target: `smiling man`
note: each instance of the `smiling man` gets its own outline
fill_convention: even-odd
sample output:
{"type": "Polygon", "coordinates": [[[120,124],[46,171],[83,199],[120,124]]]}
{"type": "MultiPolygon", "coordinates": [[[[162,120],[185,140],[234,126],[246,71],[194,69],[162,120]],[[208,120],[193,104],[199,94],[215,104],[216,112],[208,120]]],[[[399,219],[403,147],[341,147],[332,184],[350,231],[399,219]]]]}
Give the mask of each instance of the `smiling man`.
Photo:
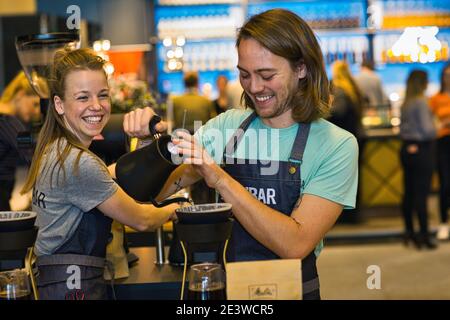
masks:
{"type": "Polygon", "coordinates": [[[330,101],[328,81],[320,47],[311,29],[301,18],[289,11],[274,9],[254,16],[240,29],[236,44],[238,52],[238,66],[246,110],[230,110],[211,120],[197,131],[194,137],[184,133],[178,133],[179,139],[174,140],[184,158],[184,164],[178,168],[167,182],[160,196],[164,197],[176,191],[178,187],[188,185],[201,178],[219,193],[222,201],[232,204],[235,218],[232,237],[229,245],[227,261],[244,261],[295,258],[302,258],[303,299],[320,299],[319,282],[316,265],[316,259],[322,248],[322,239],[335,223],[343,208],[354,208],[356,198],[358,147],[354,136],[323,119],[327,115],[330,101]],[[268,166],[277,167],[275,172],[265,172],[268,166]],[[226,134],[231,128],[235,134],[231,139],[226,134]],[[222,132],[222,137],[217,137],[217,131],[222,132]]]}

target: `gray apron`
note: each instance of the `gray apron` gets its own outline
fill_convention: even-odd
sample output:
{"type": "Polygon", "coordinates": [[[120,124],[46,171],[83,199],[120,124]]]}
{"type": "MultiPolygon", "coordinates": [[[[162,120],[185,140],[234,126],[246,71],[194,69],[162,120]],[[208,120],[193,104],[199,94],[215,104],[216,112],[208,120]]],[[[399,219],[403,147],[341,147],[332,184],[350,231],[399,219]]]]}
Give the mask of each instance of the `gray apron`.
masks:
{"type": "Polygon", "coordinates": [[[111,226],[112,220],[101,213],[98,209],[94,208],[93,210],[83,214],[83,217],[77,229],[72,237],[52,255],[41,256],[37,257],[36,264],[38,271],[37,278],[39,298],[43,300],[104,300],[109,298],[106,284],[103,278],[104,270],[106,267],[114,278],[112,267],[106,260],[106,248],[111,239],[111,226]]]}
{"type": "MultiPolygon", "coordinates": [[[[240,141],[252,121],[258,116],[253,112],[241,125],[229,141],[223,155],[223,169],[231,176],[250,191],[255,193],[263,192],[266,197],[266,205],[286,215],[290,216],[295,205],[301,194],[301,166],[309,132],[310,124],[300,123],[289,160],[289,161],[278,161],[278,172],[272,175],[261,175],[261,168],[270,167],[272,163],[258,161],[254,163],[246,159],[233,158],[227,155],[227,151],[235,152],[240,141]]],[[[227,261],[247,261],[281,259],[280,257],[257,241],[253,236],[246,231],[236,218],[227,252],[227,261]]],[[[316,258],[314,250],[302,260],[303,300],[320,299],[319,280],[316,265],[316,258]]]]}

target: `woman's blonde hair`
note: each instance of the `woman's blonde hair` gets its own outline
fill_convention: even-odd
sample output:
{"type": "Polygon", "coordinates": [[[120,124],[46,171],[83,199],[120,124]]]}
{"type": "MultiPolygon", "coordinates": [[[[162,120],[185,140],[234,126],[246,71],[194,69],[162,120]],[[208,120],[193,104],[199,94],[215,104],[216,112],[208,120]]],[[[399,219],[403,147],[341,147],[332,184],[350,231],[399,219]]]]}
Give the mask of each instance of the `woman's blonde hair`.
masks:
{"type": "Polygon", "coordinates": [[[65,177],[64,163],[72,149],[78,149],[79,151],[74,167],[75,174],[77,172],[81,156],[83,152],[87,152],[93,155],[81,142],[66,126],[62,115],[58,114],[54,105],[54,98],[57,96],[64,100],[67,76],[73,71],[84,70],[100,71],[104,72],[105,61],[93,51],[89,49],[79,49],[74,51],[62,50],[55,53],[54,61],[48,81],[50,96],[48,112],[43,125],[41,129],[26,183],[22,189],[22,193],[26,193],[33,188],[39,175],[41,163],[44,155],[51,144],[57,142],[57,160],[52,169],[52,173],[59,163],[58,175],[61,168],[65,177]],[[65,139],[68,142],[63,146],[61,138],[65,139]]]}
{"type": "Polygon", "coordinates": [[[362,94],[360,90],[356,84],[351,74],[350,69],[348,65],[345,61],[338,60],[333,63],[332,68],[332,85],[341,88],[356,106],[362,106],[363,100],[362,94]]]}
{"type": "MultiPolygon", "coordinates": [[[[290,11],[282,9],[272,9],[251,17],[239,31],[235,47],[239,47],[241,40],[253,39],[274,54],[288,60],[293,71],[300,65],[304,64],[307,70],[307,74],[305,78],[299,80],[298,89],[292,101],[293,106],[292,111],[292,115],[295,121],[300,122],[311,122],[319,118],[324,117],[329,114],[330,103],[329,86],[322,54],[319,44],[313,32],[306,22],[294,13],[290,11]]],[[[253,103],[250,97],[244,91],[241,98],[247,107],[254,109],[253,103]]]]}
{"type": "Polygon", "coordinates": [[[11,103],[15,96],[22,90],[26,95],[31,96],[36,94],[25,74],[23,71],[20,71],[10,83],[8,84],[3,93],[0,100],[0,103],[11,103]]]}

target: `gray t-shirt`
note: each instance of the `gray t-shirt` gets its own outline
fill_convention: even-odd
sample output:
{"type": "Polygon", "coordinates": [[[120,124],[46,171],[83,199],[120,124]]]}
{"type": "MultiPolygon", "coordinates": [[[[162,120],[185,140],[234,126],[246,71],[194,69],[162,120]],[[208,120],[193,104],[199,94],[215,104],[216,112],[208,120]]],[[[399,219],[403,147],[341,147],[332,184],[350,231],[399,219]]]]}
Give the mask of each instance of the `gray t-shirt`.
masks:
{"type": "Polygon", "coordinates": [[[411,100],[402,107],[401,114],[400,136],[401,136],[403,140],[426,141],[434,140],[436,137],[436,130],[431,110],[425,97],[419,97],[411,100]]]}
{"type": "Polygon", "coordinates": [[[75,171],[74,164],[81,150],[73,148],[64,163],[65,178],[60,164],[55,166],[58,147],[62,151],[67,141],[60,138],[60,143],[54,142],[43,157],[39,175],[33,190],[32,209],[37,213],[36,226],[40,227],[35,245],[36,256],[52,254],[73,236],[84,214],[96,207],[114,194],[119,189],[106,168],[100,163],[98,158],[86,152],[82,153],[79,163],[78,172],[75,171]]]}
{"type": "Polygon", "coordinates": [[[364,95],[368,98],[369,106],[374,107],[380,107],[384,105],[388,105],[389,101],[383,89],[381,80],[375,72],[363,71],[354,77],[355,81],[360,89],[363,95],[364,95]]]}

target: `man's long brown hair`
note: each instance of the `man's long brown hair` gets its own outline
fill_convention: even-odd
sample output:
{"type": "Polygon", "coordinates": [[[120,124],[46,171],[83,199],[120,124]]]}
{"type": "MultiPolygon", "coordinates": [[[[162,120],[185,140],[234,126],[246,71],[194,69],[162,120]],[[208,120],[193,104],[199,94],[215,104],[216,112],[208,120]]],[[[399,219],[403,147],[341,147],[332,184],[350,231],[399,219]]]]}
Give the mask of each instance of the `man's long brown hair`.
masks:
{"type": "Polygon", "coordinates": [[[58,175],[61,168],[65,177],[64,163],[73,148],[80,150],[79,151],[74,167],[75,174],[77,171],[80,159],[83,152],[87,152],[92,154],[70,130],[66,126],[64,122],[63,116],[57,113],[54,104],[54,98],[58,95],[63,101],[65,97],[66,79],[69,73],[80,70],[104,71],[104,67],[105,61],[89,49],[79,49],[74,51],[60,50],[55,55],[50,77],[48,80],[48,84],[50,92],[50,98],[48,112],[43,125],[40,131],[32,162],[26,182],[21,192],[25,193],[33,188],[40,173],[42,160],[50,145],[57,142],[57,160],[52,169],[52,175],[55,168],[59,165],[58,175]],[[63,144],[63,139],[68,142],[63,144]]]}
{"type": "MultiPolygon", "coordinates": [[[[310,122],[328,115],[330,106],[330,93],[329,84],[325,69],[322,53],[318,42],[313,32],[306,22],[294,13],[290,11],[282,9],[272,9],[251,17],[238,32],[236,47],[238,48],[242,40],[249,39],[253,39],[257,41],[275,55],[283,57],[289,61],[293,71],[300,65],[304,64],[307,70],[307,74],[305,78],[299,79],[298,88],[293,100],[292,113],[294,120],[298,122],[310,122]]],[[[247,107],[254,109],[253,103],[250,97],[244,91],[241,98],[247,107]]]]}

